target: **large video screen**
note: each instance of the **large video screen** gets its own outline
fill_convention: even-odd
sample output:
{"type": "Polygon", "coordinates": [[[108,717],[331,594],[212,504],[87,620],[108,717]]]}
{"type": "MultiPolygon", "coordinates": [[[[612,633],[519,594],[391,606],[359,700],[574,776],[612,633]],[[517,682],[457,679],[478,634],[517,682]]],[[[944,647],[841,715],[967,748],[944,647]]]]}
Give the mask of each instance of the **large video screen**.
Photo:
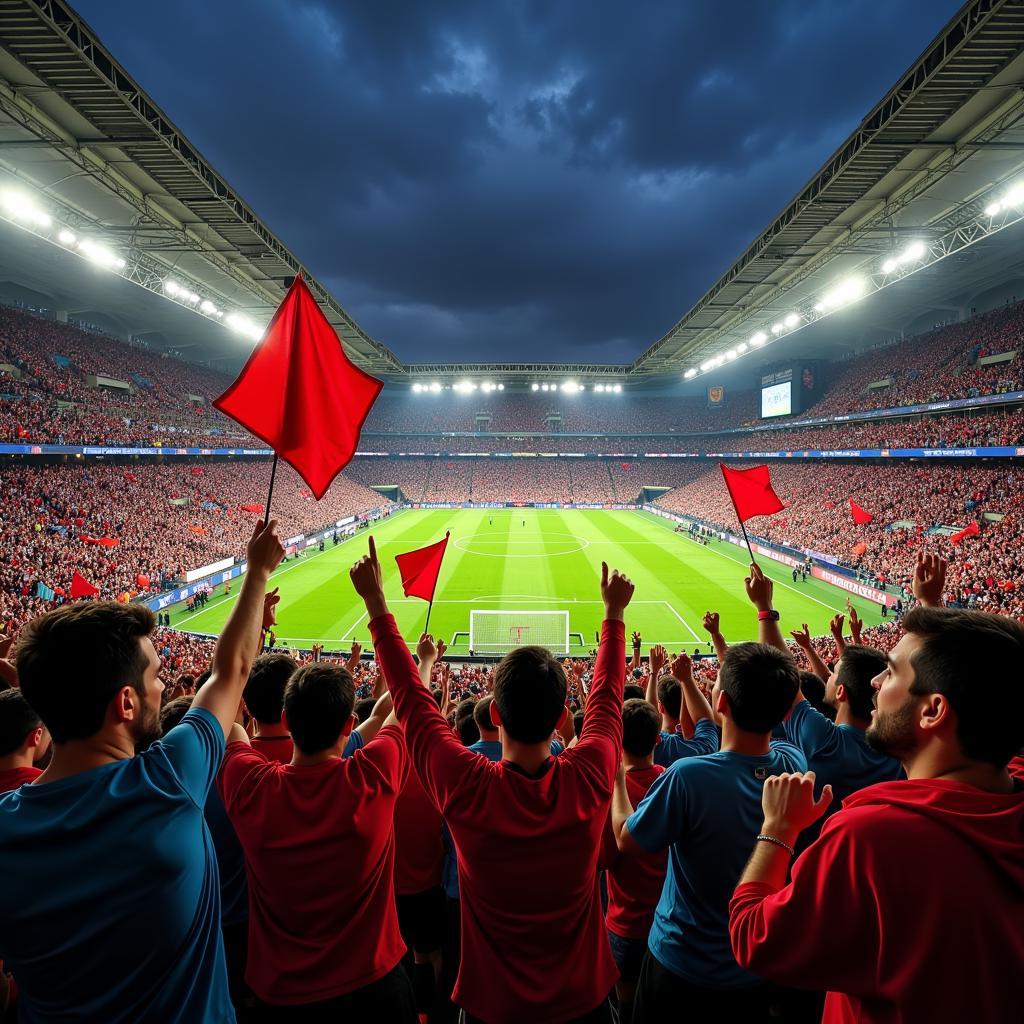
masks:
{"type": "Polygon", "coordinates": [[[761,395],[761,418],[767,418],[788,415],[792,413],[792,381],[782,383],[762,388],[761,395]]]}

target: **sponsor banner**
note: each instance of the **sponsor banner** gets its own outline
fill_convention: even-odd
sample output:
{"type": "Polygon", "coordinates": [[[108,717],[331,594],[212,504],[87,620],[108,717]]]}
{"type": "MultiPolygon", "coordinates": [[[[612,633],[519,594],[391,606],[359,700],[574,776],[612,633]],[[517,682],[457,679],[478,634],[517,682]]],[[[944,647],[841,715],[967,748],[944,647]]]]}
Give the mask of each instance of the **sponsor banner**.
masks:
{"type": "Polygon", "coordinates": [[[356,521],[356,516],[353,515],[336,521],[336,527],[340,528],[348,525],[356,521]]]}
{"type": "Polygon", "coordinates": [[[708,458],[743,459],[787,458],[800,459],[911,458],[991,458],[1020,457],[1024,449],[1010,446],[991,446],[987,447],[934,449],[913,448],[814,450],[782,451],[757,451],[705,452],[708,458]]]}
{"type": "Polygon", "coordinates": [[[232,557],[221,560],[186,572],[185,577],[187,583],[191,583],[195,581],[209,576],[217,572],[231,568],[236,560],[232,557]]]}
{"type": "Polygon", "coordinates": [[[892,608],[897,602],[899,595],[882,591],[830,570],[816,566],[812,568],[811,575],[841,589],[879,604],[884,604],[892,608]]]}
{"type": "Polygon", "coordinates": [[[284,546],[294,546],[302,542],[305,538],[305,534],[300,534],[284,541],[284,546]]]}

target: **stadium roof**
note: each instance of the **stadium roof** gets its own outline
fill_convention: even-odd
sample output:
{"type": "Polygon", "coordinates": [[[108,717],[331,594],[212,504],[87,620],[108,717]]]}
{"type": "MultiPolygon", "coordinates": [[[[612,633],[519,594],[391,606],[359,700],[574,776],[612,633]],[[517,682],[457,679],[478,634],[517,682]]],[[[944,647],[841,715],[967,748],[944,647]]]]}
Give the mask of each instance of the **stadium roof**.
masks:
{"type": "MultiPolygon", "coordinates": [[[[581,380],[652,380],[678,376],[748,347],[745,339],[791,314],[795,324],[778,332],[780,339],[822,320],[814,336],[836,334],[821,300],[839,280],[863,279],[864,294],[884,289],[887,313],[908,317],[925,311],[919,304],[933,301],[938,273],[913,273],[956,254],[1024,219],[1024,203],[985,213],[1024,174],[1024,4],[1017,0],[970,1],[802,190],[677,324],[630,365],[401,363],[385,346],[369,338],[157,107],[71,8],[60,0],[0,0],[0,182],[19,184],[77,239],[64,248],[39,240],[0,260],[3,275],[53,295],[61,286],[52,269],[83,263],[84,241],[93,240],[95,261],[124,258],[115,275],[165,296],[170,279],[184,308],[167,319],[175,334],[152,335],[166,348],[201,350],[205,358],[237,365],[249,348],[219,322],[242,313],[258,325],[265,323],[292,276],[302,268],[354,361],[392,383],[428,375],[445,380],[487,372],[509,379],[571,374],[581,380]],[[925,254],[886,275],[878,266],[913,243],[922,243],[925,254]],[[206,319],[193,311],[205,299],[206,319]],[[177,330],[188,321],[196,330],[177,330]]],[[[974,266],[975,278],[1010,272],[1009,246],[993,237],[974,266]]],[[[145,319],[146,305],[128,297],[131,287],[110,285],[103,296],[134,323],[145,319]]],[[[795,336],[772,353],[794,347],[795,336]]]]}

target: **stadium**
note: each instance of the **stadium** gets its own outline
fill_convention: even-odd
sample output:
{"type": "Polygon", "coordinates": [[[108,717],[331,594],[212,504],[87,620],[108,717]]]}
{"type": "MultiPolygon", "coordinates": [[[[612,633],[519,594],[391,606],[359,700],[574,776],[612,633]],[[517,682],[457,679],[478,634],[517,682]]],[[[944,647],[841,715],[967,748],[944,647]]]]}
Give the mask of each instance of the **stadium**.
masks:
{"type": "MultiPolygon", "coordinates": [[[[173,100],[143,89],[130,54],[116,53],[65,0],[3,0],[0,11],[0,610],[6,685],[15,685],[40,616],[85,606],[147,609],[167,707],[196,693],[252,604],[254,537],[273,518],[282,551],[266,578],[280,599],[259,641],[296,667],[341,666],[376,733],[374,702],[389,691],[421,781],[402,833],[396,808],[393,844],[429,861],[444,836],[463,887],[487,900],[461,866],[477,849],[441,786],[421,766],[388,666],[401,662],[353,565],[376,543],[386,606],[407,649],[427,630],[447,650],[428,649],[426,682],[457,738],[486,742],[472,706],[497,695],[505,657],[524,647],[545,648],[561,667],[568,717],[558,747],[581,745],[607,650],[620,653],[635,696],[655,706],[664,736],[701,737],[686,686],[673,718],[658,681],[680,655],[725,744],[736,707],[719,718],[727,646],[775,642],[795,670],[820,676],[826,718],[839,666],[856,647],[897,665],[913,617],[931,605],[921,563],[940,565],[944,608],[996,618],[1012,641],[1024,620],[1024,7],[1013,0],[969,0],[807,180],[788,179],[786,205],[675,313],[676,322],[618,362],[540,361],[446,361],[424,344],[410,361],[362,326],[298,244],[288,245],[164,110],[173,100]],[[215,405],[268,337],[299,281],[353,368],[383,383],[344,466],[319,501],[301,466],[215,405]],[[430,601],[411,593],[394,560],[449,535],[430,601]],[[765,466],[776,505],[741,522],[727,473],[765,466]],[[621,652],[613,644],[604,563],[632,581],[621,652]]],[[[525,958],[512,925],[496,939],[463,908],[459,985],[446,943],[420,943],[402,908],[362,976],[378,984],[403,948],[421,1020],[666,1021],[646,973],[619,990],[609,967],[628,977],[618,950],[579,943],[593,969],[542,959],[536,994],[494,1001],[468,975],[490,964],[473,950],[504,942],[525,958]],[[550,991],[563,966],[589,976],[605,1003],[550,991]]],[[[755,979],[830,995],[773,1004],[772,1019],[914,1021],[927,1001],[914,986],[869,997],[870,983],[810,978],[745,953],[736,918],[741,884],[728,917],[736,959],[708,984],[677,970],[671,980],[705,992],[756,991],[755,979]]],[[[230,1004],[178,1016],[125,1009],[126,1020],[263,1020],[251,1004],[281,1012],[351,995],[357,983],[276,989],[261,972],[280,939],[256,938],[251,916],[246,996],[236,955],[230,1004]]],[[[68,1006],[31,973],[40,955],[0,930],[0,951],[20,983],[3,1020],[67,1020],[68,1006]]],[[[1002,1002],[1008,977],[1022,990],[1024,953],[1018,937],[998,957],[980,1020],[1010,1021],[1019,1010],[1002,1002]]],[[[1019,688],[1021,672],[983,638],[970,646],[973,664],[1019,688]]],[[[243,813],[224,800],[248,860],[250,899],[260,886],[243,813]]],[[[1019,854],[995,919],[1024,910],[1019,854]]],[[[353,1001],[327,1020],[403,1020],[353,1001]]],[[[978,907],[988,891],[977,861],[955,852],[942,864],[978,875],[978,907]]],[[[751,842],[803,850],[794,838],[761,836],[760,783],[751,842]]],[[[77,1019],[116,1019],[98,1010],[80,992],[77,1019]]],[[[919,970],[936,978],[951,962],[938,952],[919,970]]],[[[1016,724],[1016,772],[1021,773],[1018,703],[1002,695],[1016,724]]],[[[1006,819],[1024,820],[1018,782],[1006,819]]],[[[649,959],[673,975],[652,934],[649,959]]],[[[0,838],[0,871],[19,855],[0,838]]],[[[567,886],[582,901],[588,897],[583,872],[567,886]]],[[[247,731],[272,736],[247,707],[247,731]]],[[[963,1019],[933,1002],[931,1020],[963,1019]]],[[[605,903],[619,891],[600,869],[605,903]]],[[[987,695],[989,717],[1003,714],[998,697],[987,695]]],[[[779,769],[806,772],[810,756],[779,769]]],[[[847,728],[866,729],[871,707],[847,728]]],[[[521,984],[500,974],[495,991],[521,984]]]]}

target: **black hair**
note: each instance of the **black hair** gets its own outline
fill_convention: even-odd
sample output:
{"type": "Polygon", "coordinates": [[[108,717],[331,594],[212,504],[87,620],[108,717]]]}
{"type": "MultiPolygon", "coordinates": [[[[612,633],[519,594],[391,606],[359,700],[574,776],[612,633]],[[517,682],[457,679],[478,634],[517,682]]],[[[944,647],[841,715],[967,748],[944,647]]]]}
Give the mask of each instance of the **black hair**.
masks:
{"type": "Polygon", "coordinates": [[[680,718],[682,703],[682,689],[679,681],[670,675],[664,675],[657,681],[657,698],[668,716],[676,720],[680,718]]]}
{"type": "Polygon", "coordinates": [[[887,663],[886,655],[882,651],[862,645],[847,645],[840,659],[836,679],[837,685],[843,685],[849,698],[851,714],[858,719],[865,720],[870,719],[874,704],[875,692],[871,684],[872,680],[886,669],[887,663]]]}
{"type": "Polygon", "coordinates": [[[67,604],[33,619],[19,634],[16,662],[16,670],[23,695],[41,719],[57,744],[93,736],[101,729],[109,705],[121,688],[129,685],[143,698],[145,693],[144,676],[149,660],[139,641],[151,634],[155,626],[155,615],[143,605],[98,601],[67,604]]]}
{"type": "Polygon", "coordinates": [[[728,700],[732,718],[737,728],[751,733],[767,734],[782,721],[792,705],[799,686],[799,673],[792,658],[773,647],[758,643],[733,644],[723,659],[718,674],[718,686],[728,700]]]}
{"type": "Polygon", "coordinates": [[[267,653],[256,658],[250,670],[248,679],[243,690],[243,699],[250,714],[262,725],[280,724],[283,707],[285,688],[290,677],[298,668],[297,662],[285,653],[267,653]]]}
{"type": "Polygon", "coordinates": [[[339,665],[321,662],[306,665],[298,669],[288,681],[284,696],[284,710],[294,745],[302,754],[311,755],[327,749],[337,743],[353,712],[355,701],[353,680],[347,669],[339,665]]]}
{"type": "Polygon", "coordinates": [[[638,699],[645,699],[646,694],[644,688],[635,683],[626,683],[623,689],[623,700],[638,699]]]}
{"type": "Polygon", "coordinates": [[[476,702],[473,711],[473,717],[478,729],[481,734],[485,731],[495,731],[497,727],[492,722],[490,716],[490,707],[493,702],[493,697],[488,694],[476,702]]]}
{"type": "Polygon", "coordinates": [[[194,695],[183,695],[168,702],[161,710],[160,717],[161,735],[165,735],[173,728],[179,724],[186,713],[191,709],[194,699],[194,695]]]}
{"type": "Polygon", "coordinates": [[[578,739],[581,734],[585,716],[583,711],[577,711],[573,716],[573,722],[574,734],[578,739]]]}
{"type": "Polygon", "coordinates": [[[40,718],[25,698],[19,689],[11,688],[0,692],[0,756],[10,755],[20,748],[29,734],[35,731],[42,724],[40,718]]]}
{"type": "Polygon", "coordinates": [[[358,724],[365,722],[371,715],[376,705],[376,699],[372,697],[366,697],[355,702],[354,709],[358,724]]]}
{"type": "Polygon", "coordinates": [[[834,709],[825,702],[826,684],[818,675],[812,672],[802,670],[799,674],[801,694],[817,711],[834,721],[836,713],[834,709]]]}
{"type": "Polygon", "coordinates": [[[511,738],[523,743],[538,743],[549,738],[555,729],[565,709],[567,686],[563,666],[546,648],[538,646],[525,646],[512,651],[504,657],[495,668],[493,695],[504,730],[511,738]]]}
{"type": "Polygon", "coordinates": [[[622,712],[623,726],[622,746],[625,752],[636,757],[648,757],[656,746],[661,726],[661,719],[655,708],[645,700],[631,699],[624,703],[622,712]]]}
{"type": "Polygon", "coordinates": [[[463,745],[467,747],[477,742],[482,738],[474,715],[467,715],[457,720],[456,730],[463,745]]]}

